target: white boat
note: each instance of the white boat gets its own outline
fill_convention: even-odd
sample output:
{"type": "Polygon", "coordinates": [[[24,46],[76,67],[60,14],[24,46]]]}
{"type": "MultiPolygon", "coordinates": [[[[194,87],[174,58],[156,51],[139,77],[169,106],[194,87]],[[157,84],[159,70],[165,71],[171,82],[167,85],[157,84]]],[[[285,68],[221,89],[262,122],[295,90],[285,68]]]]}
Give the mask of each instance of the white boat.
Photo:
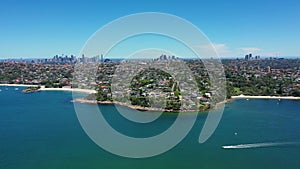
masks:
{"type": "Polygon", "coordinates": [[[276,142],[278,143],[272,142],[268,142],[264,143],[260,143],[244,144],[232,145],[222,146],[223,149],[244,149],[257,148],[274,147],[282,146],[295,145],[299,145],[299,142],[276,142]]]}

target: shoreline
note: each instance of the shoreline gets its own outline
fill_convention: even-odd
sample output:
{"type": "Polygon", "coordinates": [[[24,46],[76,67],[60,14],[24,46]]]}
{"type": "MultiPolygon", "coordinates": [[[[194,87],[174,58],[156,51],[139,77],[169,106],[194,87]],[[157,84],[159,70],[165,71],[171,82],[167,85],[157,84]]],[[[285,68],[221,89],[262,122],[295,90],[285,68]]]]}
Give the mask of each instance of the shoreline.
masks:
{"type": "Polygon", "coordinates": [[[115,105],[122,106],[136,110],[147,111],[153,111],[151,112],[160,111],[172,113],[187,112],[198,112],[194,110],[175,111],[177,110],[169,110],[158,108],[148,107],[144,107],[135,105],[131,105],[126,103],[114,101],[113,102],[109,101],[103,101],[89,100],[82,98],[75,98],[75,99],[71,101],[74,102],[83,103],[92,104],[109,105],[115,105]]]}
{"type": "MultiPolygon", "coordinates": [[[[82,92],[90,94],[96,93],[96,90],[87,89],[73,88],[45,88],[45,86],[40,85],[36,85],[18,84],[0,84],[0,86],[15,87],[36,87],[41,86],[40,91],[63,91],[78,92],[82,92]]],[[[257,96],[243,95],[244,94],[236,96],[231,96],[231,98],[223,101],[219,103],[216,104],[220,104],[223,103],[236,99],[277,99],[294,100],[300,100],[300,97],[290,96],[257,96]]]]}
{"type": "MultiPolygon", "coordinates": [[[[174,113],[185,112],[195,112],[202,113],[202,111],[198,111],[192,110],[179,111],[173,110],[168,110],[156,108],[147,107],[143,107],[134,105],[130,105],[125,103],[119,102],[113,101],[115,102],[107,101],[103,101],[89,100],[82,98],[77,98],[71,101],[73,102],[86,103],[91,104],[114,105],[112,104],[117,105],[124,106],[132,109],[146,111],[161,111],[174,113]]],[[[208,110],[203,111],[204,112],[206,112],[210,110],[218,108],[218,107],[235,100],[242,99],[265,99],[292,100],[300,100],[300,97],[288,96],[252,96],[244,95],[240,95],[238,96],[233,96],[229,99],[216,103],[215,106],[208,110]]]]}
{"type": "Polygon", "coordinates": [[[232,96],[231,99],[228,100],[234,99],[232,100],[237,99],[276,99],[291,100],[300,100],[300,97],[288,96],[254,96],[244,95],[241,95],[237,96],[232,96]]]}
{"type": "MultiPolygon", "coordinates": [[[[96,90],[87,89],[73,88],[45,88],[45,86],[41,86],[41,88],[36,91],[59,91],[76,92],[90,94],[96,93],[96,90]]],[[[37,87],[41,85],[34,85],[18,84],[0,84],[0,86],[13,87],[37,87]]]]}
{"type": "MultiPolygon", "coordinates": [[[[104,105],[113,104],[127,107],[132,109],[144,111],[160,111],[177,113],[180,112],[195,112],[195,110],[183,110],[185,111],[169,110],[164,109],[149,107],[145,107],[127,104],[127,103],[118,102],[114,101],[115,102],[107,101],[103,101],[89,100],[82,98],[77,98],[73,100],[71,100],[71,102],[75,102],[93,104],[102,104],[104,105]]],[[[237,96],[233,96],[229,99],[227,99],[221,102],[217,103],[216,104],[212,109],[219,107],[219,106],[238,99],[264,99],[293,100],[300,100],[300,97],[288,96],[254,96],[244,95],[241,95],[237,96]]],[[[59,91],[76,92],[89,94],[93,94],[96,93],[96,90],[87,89],[71,88],[45,88],[45,86],[40,86],[42,87],[36,91],[59,91]]],[[[0,86],[15,87],[36,87],[40,85],[36,85],[16,84],[0,84],[0,86]]]]}
{"type": "Polygon", "coordinates": [[[33,85],[19,84],[0,84],[0,86],[13,87],[37,87],[40,85],[33,85]]]}
{"type": "Polygon", "coordinates": [[[87,89],[73,88],[45,88],[44,86],[40,86],[42,87],[37,91],[61,91],[76,92],[89,94],[93,94],[96,93],[96,90],[87,89]]]}

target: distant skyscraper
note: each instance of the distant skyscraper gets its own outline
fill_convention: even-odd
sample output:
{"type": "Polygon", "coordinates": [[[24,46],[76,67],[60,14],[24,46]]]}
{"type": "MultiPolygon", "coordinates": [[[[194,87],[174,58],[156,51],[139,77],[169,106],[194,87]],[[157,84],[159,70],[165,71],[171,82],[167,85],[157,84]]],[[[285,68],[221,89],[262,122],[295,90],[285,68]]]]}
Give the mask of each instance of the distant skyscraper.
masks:
{"type": "Polygon", "coordinates": [[[160,57],[160,60],[164,59],[163,58],[163,53],[160,57]]]}
{"type": "Polygon", "coordinates": [[[250,52],[249,56],[249,60],[252,59],[252,54],[250,52]]]}
{"type": "Polygon", "coordinates": [[[82,62],[85,63],[86,62],[84,54],[82,54],[82,62]]]}
{"type": "Polygon", "coordinates": [[[250,54],[245,55],[245,60],[249,60],[253,59],[252,56],[251,52],[250,54]]]}
{"type": "Polygon", "coordinates": [[[163,59],[166,60],[167,60],[167,56],[165,55],[163,55],[163,59]]]}
{"type": "Polygon", "coordinates": [[[103,54],[101,54],[101,60],[99,61],[104,62],[103,58],[103,54]]]}

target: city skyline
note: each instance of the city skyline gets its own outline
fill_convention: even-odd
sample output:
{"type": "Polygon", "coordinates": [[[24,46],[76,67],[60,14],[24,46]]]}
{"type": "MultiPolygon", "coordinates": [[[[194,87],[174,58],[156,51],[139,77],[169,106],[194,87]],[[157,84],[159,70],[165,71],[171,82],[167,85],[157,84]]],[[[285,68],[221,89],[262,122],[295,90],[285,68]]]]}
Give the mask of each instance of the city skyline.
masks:
{"type": "MultiPolygon", "coordinates": [[[[300,25],[297,19],[300,15],[298,8],[300,3],[296,1],[279,2],[254,0],[248,2],[230,1],[203,1],[187,1],[166,1],[162,2],[158,1],[145,2],[133,1],[116,1],[104,2],[90,1],[86,2],[56,1],[41,2],[35,1],[5,1],[1,3],[0,10],[1,17],[0,21],[3,26],[0,27],[0,59],[19,58],[48,58],[57,54],[71,54],[78,55],[84,44],[94,32],[108,23],[120,17],[135,13],[150,12],[158,12],[167,13],[178,16],[192,23],[205,33],[215,47],[220,56],[227,57],[243,57],[246,53],[251,53],[262,56],[299,56],[300,52],[297,46],[297,41],[300,37],[299,31],[300,25]]],[[[156,44],[163,46],[166,41],[156,44]]],[[[117,52],[116,56],[121,54],[117,52]]],[[[129,51],[121,51],[125,53],[129,51]]]]}

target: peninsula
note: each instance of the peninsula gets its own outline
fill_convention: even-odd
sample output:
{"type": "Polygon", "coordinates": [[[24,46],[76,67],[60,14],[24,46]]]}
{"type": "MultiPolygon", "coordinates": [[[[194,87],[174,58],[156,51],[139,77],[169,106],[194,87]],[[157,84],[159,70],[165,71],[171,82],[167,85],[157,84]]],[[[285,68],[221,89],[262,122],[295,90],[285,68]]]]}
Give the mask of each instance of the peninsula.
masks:
{"type": "MultiPolygon", "coordinates": [[[[210,85],[210,80],[202,60],[186,59],[183,60],[192,72],[197,83],[198,91],[194,91],[194,97],[196,102],[182,105],[182,92],[177,81],[169,73],[162,70],[151,67],[143,69],[134,76],[130,82],[129,90],[114,92],[111,85],[114,73],[122,61],[100,61],[96,59],[86,58],[85,59],[73,57],[73,60],[64,62],[58,62],[54,59],[47,62],[36,60],[29,62],[8,61],[0,62],[0,82],[4,87],[5,85],[30,87],[25,91],[29,92],[36,91],[59,91],[82,92],[89,95],[85,98],[78,99],[74,101],[89,103],[110,104],[117,104],[141,110],[155,110],[178,111],[181,107],[188,111],[191,104],[197,104],[199,111],[205,111],[210,109],[215,106],[212,102],[211,98],[217,93],[210,85]],[[75,64],[79,65],[84,71],[86,67],[97,66],[97,74],[96,81],[90,81],[91,77],[84,77],[74,82],[73,77],[75,64]],[[127,100],[121,100],[125,97],[119,97],[126,95],[127,100]],[[153,100],[156,100],[155,105],[153,100]]],[[[242,59],[226,59],[222,60],[226,78],[227,99],[288,99],[299,100],[300,94],[300,59],[270,58],[261,59],[260,57],[249,58],[249,56],[242,59]]],[[[177,58],[162,55],[158,60],[166,62],[176,61],[177,58]]],[[[137,61],[133,65],[143,62],[144,61],[137,61]]],[[[117,84],[118,87],[122,87],[122,84],[117,84]]]]}

